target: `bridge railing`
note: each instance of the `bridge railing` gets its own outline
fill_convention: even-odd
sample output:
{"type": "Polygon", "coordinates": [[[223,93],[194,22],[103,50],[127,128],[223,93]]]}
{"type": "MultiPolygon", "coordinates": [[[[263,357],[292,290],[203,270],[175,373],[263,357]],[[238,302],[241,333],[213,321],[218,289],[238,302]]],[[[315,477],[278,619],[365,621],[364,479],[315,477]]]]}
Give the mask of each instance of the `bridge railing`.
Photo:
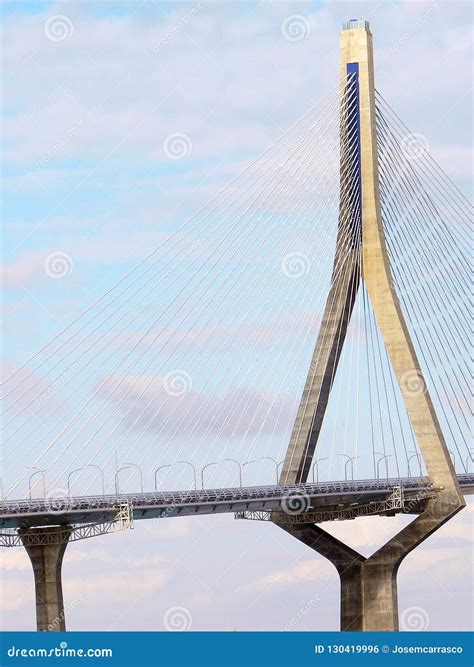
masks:
{"type": "Polygon", "coordinates": [[[20,499],[0,502],[0,515],[43,512],[60,512],[63,507],[71,510],[111,508],[126,500],[136,506],[143,506],[149,504],[156,506],[169,506],[223,502],[230,502],[266,498],[283,498],[301,494],[310,497],[342,493],[385,492],[402,485],[404,489],[429,489],[433,486],[426,477],[420,478],[392,478],[381,480],[368,480],[315,483],[287,485],[275,485],[252,487],[239,487],[171,492],[147,492],[143,493],[81,496],[70,496],[35,499],[20,499]]]}

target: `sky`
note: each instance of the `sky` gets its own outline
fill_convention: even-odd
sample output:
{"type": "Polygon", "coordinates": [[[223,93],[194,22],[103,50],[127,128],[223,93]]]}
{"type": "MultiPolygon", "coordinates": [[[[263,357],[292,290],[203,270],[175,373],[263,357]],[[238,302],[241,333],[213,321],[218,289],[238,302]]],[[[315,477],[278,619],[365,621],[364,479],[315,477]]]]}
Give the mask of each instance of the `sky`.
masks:
{"type": "MultiPolygon", "coordinates": [[[[433,156],[468,197],[470,193],[472,89],[471,10],[467,2],[231,2],[227,3],[137,2],[3,2],[3,201],[4,349],[7,365],[21,364],[72,318],[126,272],[313,105],[324,94],[333,89],[338,72],[338,36],[342,21],[358,16],[369,20],[375,38],[376,86],[412,131],[423,135],[433,156]],[[46,259],[58,253],[67,260],[66,272],[57,280],[45,269],[46,259]],[[183,158],[170,157],[169,138],[178,134],[182,139],[183,158]]],[[[167,612],[179,606],[194,629],[333,629],[337,627],[337,578],[330,564],[271,525],[235,521],[231,516],[137,523],[133,531],[69,545],[64,565],[65,600],[70,629],[163,629],[167,612]]],[[[470,511],[464,511],[406,559],[400,570],[400,611],[421,619],[428,629],[469,629],[472,623],[468,586],[472,564],[470,511]]],[[[34,626],[32,575],[25,553],[2,550],[5,606],[4,627],[26,630],[34,626]]],[[[360,550],[376,548],[375,524],[389,536],[407,519],[366,519],[328,527],[360,550]]]]}

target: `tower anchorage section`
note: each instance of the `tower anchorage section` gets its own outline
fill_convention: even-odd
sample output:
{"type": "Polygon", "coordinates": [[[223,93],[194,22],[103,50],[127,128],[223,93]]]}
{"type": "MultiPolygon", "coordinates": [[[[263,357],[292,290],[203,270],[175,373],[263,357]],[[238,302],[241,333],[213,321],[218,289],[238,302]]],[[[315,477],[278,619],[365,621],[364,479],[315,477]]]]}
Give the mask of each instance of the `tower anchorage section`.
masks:
{"type": "Polygon", "coordinates": [[[276,524],[331,561],[339,573],[341,585],[341,630],[398,631],[397,574],[402,559],[466,505],[452,463],[394,286],[385,240],[380,201],[375,103],[373,44],[369,23],[362,20],[344,22],[340,38],[341,118],[340,213],[332,282],[314,351],[279,482],[286,484],[306,482],[311,466],[360,282],[364,283],[429,477],[436,490],[436,495],[428,500],[421,514],[367,559],[313,523],[288,523],[275,511],[272,516],[276,524]],[[410,390],[405,378],[416,376],[422,389],[416,393],[410,390]],[[348,197],[348,187],[355,196],[348,197]]]}

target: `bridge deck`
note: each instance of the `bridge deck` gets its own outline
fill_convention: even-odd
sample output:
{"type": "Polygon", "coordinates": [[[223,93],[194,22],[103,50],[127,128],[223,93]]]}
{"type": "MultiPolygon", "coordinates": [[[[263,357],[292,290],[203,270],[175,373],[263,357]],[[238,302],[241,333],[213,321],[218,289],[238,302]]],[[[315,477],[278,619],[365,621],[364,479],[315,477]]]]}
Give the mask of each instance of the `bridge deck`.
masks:
{"type": "MultiPolygon", "coordinates": [[[[121,504],[128,503],[133,509],[133,519],[167,518],[200,514],[211,514],[231,512],[281,510],[289,499],[301,498],[305,511],[324,507],[348,507],[352,505],[367,503],[385,498],[397,487],[402,486],[405,499],[423,499],[435,490],[427,477],[350,481],[305,484],[226,488],[203,490],[191,490],[179,492],[162,492],[44,499],[21,499],[0,502],[0,529],[28,526],[55,525],[68,523],[77,524],[112,520],[121,504]]],[[[457,476],[464,494],[474,493],[474,474],[457,476]]]]}

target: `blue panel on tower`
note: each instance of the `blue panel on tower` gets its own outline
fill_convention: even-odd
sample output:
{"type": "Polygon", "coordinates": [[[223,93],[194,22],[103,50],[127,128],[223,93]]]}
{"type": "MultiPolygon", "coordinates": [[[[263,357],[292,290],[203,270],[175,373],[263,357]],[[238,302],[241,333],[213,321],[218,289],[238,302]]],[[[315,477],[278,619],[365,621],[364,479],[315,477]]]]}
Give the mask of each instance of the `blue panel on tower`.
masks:
{"type": "Polygon", "coordinates": [[[360,106],[359,83],[359,63],[347,63],[347,106],[346,143],[345,147],[347,156],[346,159],[348,167],[347,174],[348,181],[352,192],[355,192],[355,196],[350,197],[352,210],[350,215],[353,222],[353,239],[356,244],[360,241],[362,216],[361,203],[362,186],[361,181],[361,157],[360,134],[360,106]]]}

